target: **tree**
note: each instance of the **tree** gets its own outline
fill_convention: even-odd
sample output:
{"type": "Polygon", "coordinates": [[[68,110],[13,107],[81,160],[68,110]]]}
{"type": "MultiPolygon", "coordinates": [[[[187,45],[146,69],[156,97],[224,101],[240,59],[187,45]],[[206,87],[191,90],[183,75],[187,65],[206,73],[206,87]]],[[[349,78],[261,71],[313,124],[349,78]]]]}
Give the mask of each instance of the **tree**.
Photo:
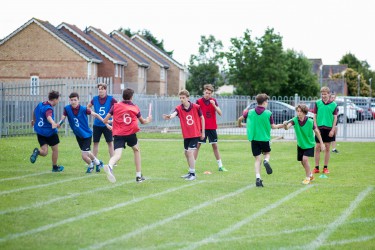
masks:
{"type": "Polygon", "coordinates": [[[201,40],[199,44],[198,55],[191,55],[188,68],[190,76],[187,81],[186,87],[189,92],[194,95],[199,94],[203,91],[203,85],[208,83],[212,84],[217,88],[223,84],[223,80],[219,70],[222,63],[221,51],[223,47],[221,40],[217,40],[214,36],[210,35],[209,37],[201,36],[201,40]]]}
{"type": "Polygon", "coordinates": [[[246,30],[243,37],[237,38],[232,38],[231,41],[232,46],[230,46],[229,51],[224,54],[228,63],[229,82],[233,84],[236,88],[236,94],[243,95],[252,95],[256,93],[256,87],[254,83],[256,79],[257,66],[257,62],[259,57],[257,48],[255,42],[251,38],[251,31],[246,30]]]}
{"type": "MultiPolygon", "coordinates": [[[[339,62],[341,64],[347,64],[349,68],[357,72],[361,75],[361,82],[364,81],[363,87],[364,86],[365,87],[363,90],[363,95],[362,93],[362,89],[360,90],[361,96],[369,96],[369,90],[370,86],[366,83],[368,82],[370,78],[375,80],[375,72],[370,70],[370,65],[366,62],[368,61],[362,61],[358,60],[354,54],[348,53],[343,56],[339,62]],[[367,85],[368,87],[368,92],[367,89],[367,85]]],[[[354,93],[349,91],[349,85],[348,87],[348,91],[350,95],[356,96],[358,91],[354,93]]],[[[372,95],[375,96],[374,90],[375,86],[372,85],[372,95]]]]}
{"type": "Polygon", "coordinates": [[[288,79],[287,82],[282,83],[280,88],[279,95],[284,96],[292,96],[296,93],[300,96],[310,97],[314,97],[318,95],[319,89],[319,85],[317,77],[311,70],[311,63],[302,53],[298,53],[293,50],[286,50],[286,71],[288,75],[288,79]]]}
{"type": "MultiPolygon", "coordinates": [[[[344,76],[347,84],[348,91],[348,95],[351,96],[357,96],[358,94],[358,76],[360,76],[359,81],[360,92],[360,96],[369,96],[370,91],[370,87],[366,82],[363,77],[360,73],[350,68],[349,67],[346,71],[344,76]]],[[[338,74],[334,75],[334,78],[339,78],[340,76],[341,75],[338,74]]]]}
{"type": "Polygon", "coordinates": [[[131,37],[137,34],[141,35],[142,37],[148,41],[153,44],[169,56],[172,57],[173,55],[173,51],[166,51],[164,48],[164,40],[159,41],[150,31],[145,29],[141,31],[139,30],[136,32],[132,32],[130,28],[125,29],[123,28],[119,28],[118,31],[128,36],[129,37],[131,37]]]}

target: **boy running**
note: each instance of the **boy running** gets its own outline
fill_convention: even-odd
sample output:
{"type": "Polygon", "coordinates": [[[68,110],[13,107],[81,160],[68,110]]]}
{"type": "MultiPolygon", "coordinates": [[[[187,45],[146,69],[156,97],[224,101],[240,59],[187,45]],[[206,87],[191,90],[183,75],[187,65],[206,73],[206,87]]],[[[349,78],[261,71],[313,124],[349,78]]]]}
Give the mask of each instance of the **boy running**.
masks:
{"type": "Polygon", "coordinates": [[[73,131],[76,136],[76,139],[81,150],[81,157],[88,165],[86,173],[92,173],[94,169],[94,165],[96,165],[96,172],[100,172],[100,168],[103,167],[103,163],[94,156],[90,151],[92,135],[92,131],[89,127],[87,114],[102,120],[99,114],[96,113],[79,104],[79,96],[77,92],[72,92],[69,96],[70,105],[64,106],[64,111],[59,123],[61,125],[67,116],[69,123],[70,127],[73,131]]]}
{"type": "Polygon", "coordinates": [[[197,147],[199,139],[203,140],[205,137],[205,120],[199,105],[191,103],[189,100],[190,93],[186,90],[181,90],[179,93],[179,97],[182,105],[177,106],[172,114],[167,115],[163,113],[163,118],[166,120],[170,120],[177,116],[179,117],[184,141],[185,156],[187,160],[189,167],[189,171],[187,175],[180,176],[186,180],[192,181],[196,179],[194,150],[197,150],[197,147]]]}
{"type": "Polygon", "coordinates": [[[281,124],[275,125],[272,115],[272,112],[266,109],[268,102],[269,97],[265,94],[257,94],[256,99],[258,106],[254,109],[249,110],[245,110],[243,115],[238,118],[239,125],[244,118],[246,121],[247,131],[247,135],[248,139],[251,143],[252,151],[255,161],[256,187],[263,187],[262,181],[260,173],[261,169],[261,154],[263,153],[264,157],[263,164],[266,169],[267,174],[272,174],[272,169],[269,162],[271,149],[270,144],[271,135],[270,133],[271,129],[281,128],[285,125],[281,124]]]}
{"type": "Polygon", "coordinates": [[[293,126],[297,140],[297,161],[300,161],[305,170],[306,177],[301,184],[310,184],[314,177],[311,171],[309,162],[308,157],[314,157],[314,150],[316,142],[315,143],[314,134],[319,139],[321,150],[325,150],[325,146],[323,142],[318,128],[314,126],[314,121],[306,116],[309,110],[306,105],[301,104],[296,107],[297,116],[291,119],[289,124],[287,120],[283,123],[286,130],[293,126]]]}
{"type": "Polygon", "coordinates": [[[59,97],[60,95],[58,91],[51,91],[48,96],[48,101],[42,102],[39,103],[34,110],[32,115],[33,119],[31,122],[31,126],[33,126],[34,130],[37,134],[38,141],[41,149],[35,148],[33,152],[30,157],[31,164],[36,162],[38,155],[45,156],[48,154],[48,146],[50,146],[52,150],[52,172],[60,172],[64,170],[64,166],[57,165],[58,155],[58,150],[59,138],[57,129],[58,125],[54,120],[54,108],[59,102],[59,97]]]}
{"type": "Polygon", "coordinates": [[[141,156],[136,133],[141,130],[138,125],[138,119],[142,125],[152,122],[152,117],[151,115],[145,119],[141,115],[139,107],[132,102],[134,93],[134,90],[127,88],[123,91],[123,102],[115,103],[103,121],[104,123],[108,123],[109,118],[113,116],[112,130],[114,138],[114,155],[110,159],[108,164],[103,167],[107,175],[107,179],[113,183],[117,181],[113,173],[113,169],[115,165],[120,159],[124,148],[126,148],[126,144],[133,149],[135,166],[136,166],[136,182],[141,182],[146,179],[142,176],[141,167],[141,156]]]}
{"type": "Polygon", "coordinates": [[[223,166],[222,161],[220,155],[217,142],[218,142],[218,138],[216,128],[217,130],[216,111],[221,117],[222,112],[218,104],[216,99],[211,97],[214,91],[213,85],[207,83],[204,87],[204,93],[203,97],[197,100],[196,102],[200,107],[202,111],[205,121],[205,135],[204,139],[199,141],[197,148],[194,152],[195,160],[197,160],[198,155],[201,145],[206,143],[208,136],[209,142],[212,146],[213,151],[217,162],[219,171],[229,171],[223,166]]]}

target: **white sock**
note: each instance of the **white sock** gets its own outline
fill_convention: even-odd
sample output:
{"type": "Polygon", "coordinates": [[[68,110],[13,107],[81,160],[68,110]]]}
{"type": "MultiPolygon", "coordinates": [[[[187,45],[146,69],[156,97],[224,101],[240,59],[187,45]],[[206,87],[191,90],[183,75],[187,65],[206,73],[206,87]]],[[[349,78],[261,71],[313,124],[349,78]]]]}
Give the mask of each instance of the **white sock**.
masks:
{"type": "Polygon", "coordinates": [[[93,160],[92,161],[96,164],[94,165],[99,165],[100,163],[100,162],[95,156],[93,160]]]}
{"type": "Polygon", "coordinates": [[[220,169],[223,165],[221,159],[219,159],[218,161],[217,159],[218,166],[220,169]]]}
{"type": "Polygon", "coordinates": [[[189,168],[189,173],[191,173],[195,174],[195,169],[189,168]]]}
{"type": "Polygon", "coordinates": [[[261,178],[260,174],[256,174],[256,178],[260,178],[259,179],[261,178]]]}
{"type": "Polygon", "coordinates": [[[141,177],[141,172],[136,172],[136,177],[141,177]]]}

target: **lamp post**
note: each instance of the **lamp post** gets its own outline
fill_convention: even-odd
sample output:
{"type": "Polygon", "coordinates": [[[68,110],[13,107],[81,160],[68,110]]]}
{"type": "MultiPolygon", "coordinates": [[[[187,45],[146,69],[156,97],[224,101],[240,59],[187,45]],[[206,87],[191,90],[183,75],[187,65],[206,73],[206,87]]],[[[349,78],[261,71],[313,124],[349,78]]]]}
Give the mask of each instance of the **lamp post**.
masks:
{"type": "Polygon", "coordinates": [[[357,96],[361,95],[360,94],[360,77],[361,77],[359,73],[357,77],[358,79],[358,85],[357,96]]]}
{"type": "Polygon", "coordinates": [[[370,85],[370,98],[372,98],[372,78],[369,79],[370,85]]]}

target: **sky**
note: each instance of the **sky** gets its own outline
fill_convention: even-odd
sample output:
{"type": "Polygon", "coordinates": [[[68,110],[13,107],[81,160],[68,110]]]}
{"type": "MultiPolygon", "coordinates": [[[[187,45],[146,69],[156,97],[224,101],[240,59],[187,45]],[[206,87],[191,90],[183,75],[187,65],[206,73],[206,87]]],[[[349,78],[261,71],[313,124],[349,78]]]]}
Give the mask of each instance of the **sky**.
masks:
{"type": "Polygon", "coordinates": [[[33,17],[50,23],[55,26],[64,22],[75,25],[83,30],[85,27],[92,26],[109,33],[120,28],[130,28],[133,32],[146,29],[150,31],[157,39],[164,40],[164,47],[167,51],[174,50],[173,57],[182,64],[188,65],[190,56],[198,54],[200,37],[212,35],[223,42],[225,52],[230,45],[230,38],[241,38],[246,30],[250,30],[253,39],[262,37],[267,28],[273,28],[275,33],[282,36],[284,50],[291,49],[303,54],[308,58],[314,59],[321,58],[324,65],[337,64],[344,54],[353,53],[359,60],[368,62],[371,69],[375,71],[375,20],[375,1],[365,0],[350,1],[346,0],[131,0],[64,0],[60,1],[46,0],[12,0],[2,2],[0,10],[0,39],[5,38],[33,17]]]}

